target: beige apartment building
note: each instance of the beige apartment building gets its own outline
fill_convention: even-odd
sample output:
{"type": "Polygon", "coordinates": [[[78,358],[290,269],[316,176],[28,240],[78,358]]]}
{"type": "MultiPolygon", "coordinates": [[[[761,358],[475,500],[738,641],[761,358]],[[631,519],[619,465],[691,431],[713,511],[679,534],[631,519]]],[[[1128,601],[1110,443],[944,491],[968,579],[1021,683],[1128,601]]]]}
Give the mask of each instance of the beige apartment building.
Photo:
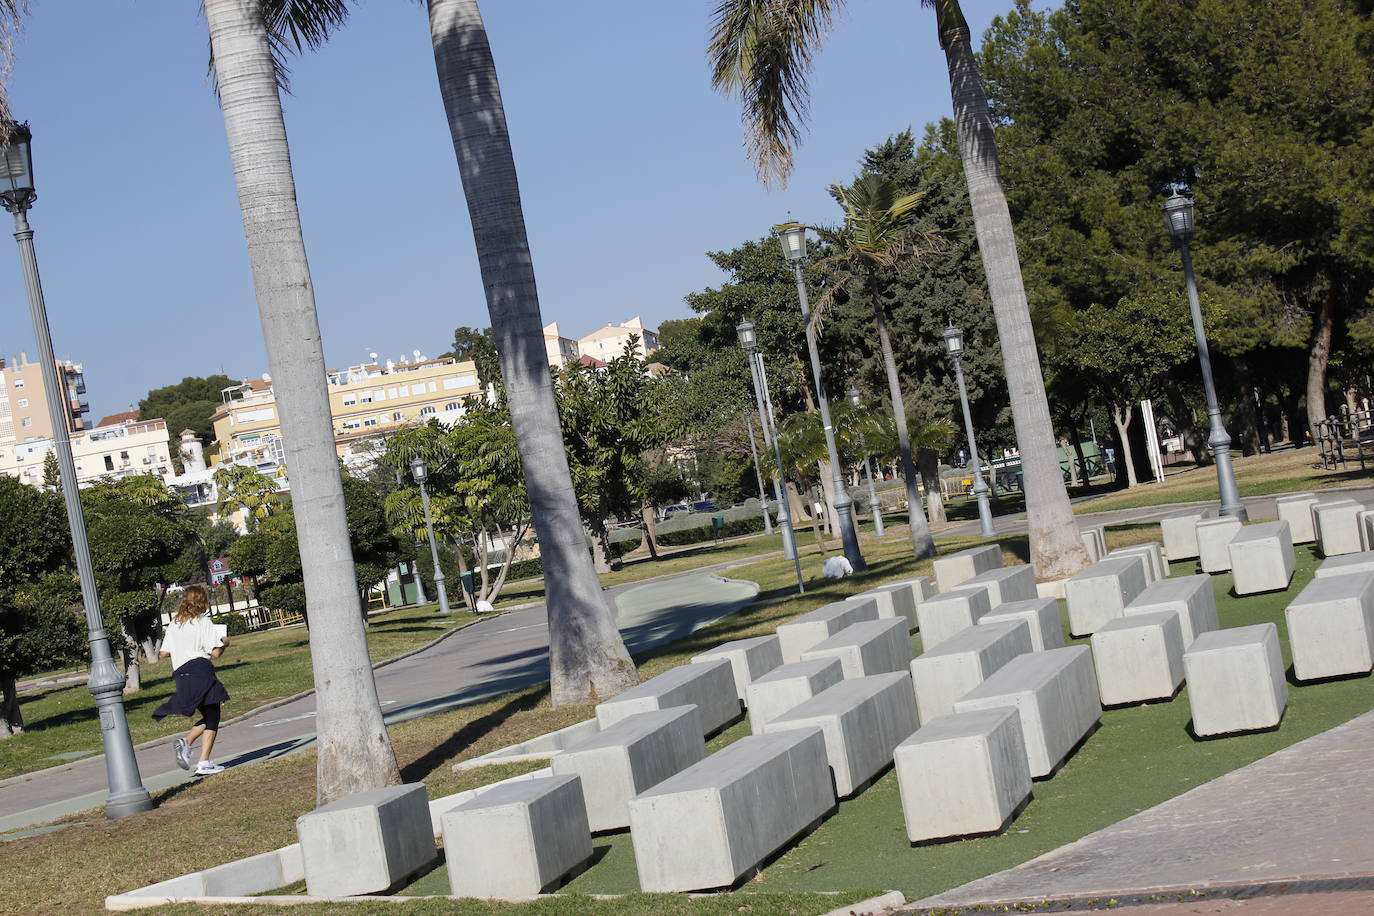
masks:
{"type": "Polygon", "coordinates": [[[554,322],[543,329],[547,357],[550,367],[560,368],[578,360],[579,355],[578,341],[561,335],[558,323],[554,322]]]}
{"type": "MultiPolygon", "coordinates": [[[[337,453],[349,466],[369,465],[378,453],[380,440],[400,429],[415,426],[434,418],[450,424],[462,416],[464,398],[482,393],[474,362],[449,358],[366,364],[328,373],[329,396],[337,453]]],[[[223,404],[212,417],[216,440],[209,457],[212,465],[227,463],[253,466],[265,474],[274,475],[285,461],[279,418],[271,380],[265,377],[223,390],[223,404]]]]}
{"type": "MultiPolygon", "coordinates": [[[[19,357],[0,360],[0,445],[52,439],[54,432],[48,409],[46,388],[40,364],[29,361],[27,353],[21,353],[19,357]]],[[[64,414],[68,423],[66,433],[78,432],[89,427],[85,417],[89,413],[83,367],[69,360],[58,364],[59,378],[65,389],[64,414]]]]}
{"type": "MultiPolygon", "coordinates": [[[[114,479],[152,473],[169,485],[173,479],[174,471],[170,457],[166,424],[160,419],[143,421],[123,421],[70,435],[79,486],[107,478],[114,479]]],[[[46,457],[54,448],[53,438],[0,444],[0,472],[31,486],[42,486],[46,457]]]]}
{"type": "Polygon", "coordinates": [[[606,362],[620,356],[632,336],[638,338],[637,351],[643,359],[659,347],[657,331],[644,327],[642,320],[638,315],[620,324],[609,324],[577,340],[578,352],[582,355],[606,362]]]}

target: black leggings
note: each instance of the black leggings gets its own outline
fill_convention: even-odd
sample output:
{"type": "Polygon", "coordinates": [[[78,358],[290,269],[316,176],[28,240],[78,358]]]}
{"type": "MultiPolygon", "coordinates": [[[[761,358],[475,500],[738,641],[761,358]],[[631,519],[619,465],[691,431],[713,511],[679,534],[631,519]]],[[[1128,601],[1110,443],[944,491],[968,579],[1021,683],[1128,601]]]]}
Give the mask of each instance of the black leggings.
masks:
{"type": "Polygon", "coordinates": [[[215,731],[219,730],[221,715],[221,704],[216,703],[198,707],[202,719],[195,725],[204,725],[207,730],[215,731]]]}

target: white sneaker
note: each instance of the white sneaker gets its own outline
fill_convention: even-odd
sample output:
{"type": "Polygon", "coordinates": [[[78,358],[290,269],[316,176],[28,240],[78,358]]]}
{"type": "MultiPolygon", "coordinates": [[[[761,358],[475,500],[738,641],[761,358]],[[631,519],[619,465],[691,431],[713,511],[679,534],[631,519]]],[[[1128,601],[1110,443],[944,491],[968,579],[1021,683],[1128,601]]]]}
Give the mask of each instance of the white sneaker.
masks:
{"type": "Polygon", "coordinates": [[[199,762],[196,767],[194,775],[198,776],[213,775],[223,772],[225,768],[215,763],[211,760],[205,760],[199,762]]]}
{"type": "Polygon", "coordinates": [[[182,737],[177,737],[174,743],[174,754],[177,765],[184,770],[189,770],[191,767],[190,763],[191,757],[190,747],[187,741],[182,737]]]}

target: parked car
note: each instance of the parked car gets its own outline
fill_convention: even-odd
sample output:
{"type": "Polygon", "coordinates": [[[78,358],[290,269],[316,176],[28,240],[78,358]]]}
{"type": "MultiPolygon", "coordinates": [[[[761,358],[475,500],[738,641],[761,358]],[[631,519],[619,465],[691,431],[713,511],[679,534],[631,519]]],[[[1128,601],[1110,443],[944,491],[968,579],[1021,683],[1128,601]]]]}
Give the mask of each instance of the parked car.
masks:
{"type": "Polygon", "coordinates": [[[717,505],[711,500],[694,501],[691,505],[691,511],[696,512],[714,511],[717,505]]]}

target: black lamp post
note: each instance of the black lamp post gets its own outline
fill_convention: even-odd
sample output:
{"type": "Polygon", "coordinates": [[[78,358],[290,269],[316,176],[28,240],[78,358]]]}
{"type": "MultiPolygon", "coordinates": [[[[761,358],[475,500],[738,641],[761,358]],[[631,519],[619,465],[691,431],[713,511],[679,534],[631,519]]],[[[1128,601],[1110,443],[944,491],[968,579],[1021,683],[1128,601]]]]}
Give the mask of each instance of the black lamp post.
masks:
{"type": "MultiPolygon", "coordinates": [[[[862,432],[860,432],[860,443],[864,453],[864,463],[871,510],[873,515],[874,527],[874,535],[881,537],[886,533],[881,509],[877,501],[873,475],[870,460],[862,432]]],[[[846,396],[850,404],[856,408],[861,407],[861,395],[858,389],[851,386],[846,392],[846,396]]]]}
{"type": "Polygon", "coordinates": [[[122,693],[126,678],[115,665],[103,619],[81,503],[70,438],[69,410],[66,386],[59,377],[39,274],[31,229],[25,215],[36,199],[31,152],[31,133],[27,124],[8,123],[9,140],[0,155],[0,204],[15,216],[16,233],[46,393],[54,446],[84,606],[92,659],[88,687],[97,707],[109,789],[105,805],[107,819],[116,819],[151,809],[156,805],[143,785],[128,728],[122,693]]]}
{"type": "Polygon", "coordinates": [[[964,350],[963,330],[952,325],[943,332],[947,353],[954,366],[970,454],[970,461],[972,468],[973,490],[977,503],[980,521],[980,532],[983,537],[990,538],[996,535],[989,498],[988,486],[982,475],[981,464],[976,445],[961,361],[964,350]]]}
{"type": "Polygon", "coordinates": [[[423,458],[416,456],[410,463],[411,474],[420,489],[424,516],[431,551],[434,570],[433,576],[437,591],[440,614],[452,613],[448,602],[444,573],[442,569],[432,524],[430,501],[426,485],[428,474],[427,464],[423,458]]]}

